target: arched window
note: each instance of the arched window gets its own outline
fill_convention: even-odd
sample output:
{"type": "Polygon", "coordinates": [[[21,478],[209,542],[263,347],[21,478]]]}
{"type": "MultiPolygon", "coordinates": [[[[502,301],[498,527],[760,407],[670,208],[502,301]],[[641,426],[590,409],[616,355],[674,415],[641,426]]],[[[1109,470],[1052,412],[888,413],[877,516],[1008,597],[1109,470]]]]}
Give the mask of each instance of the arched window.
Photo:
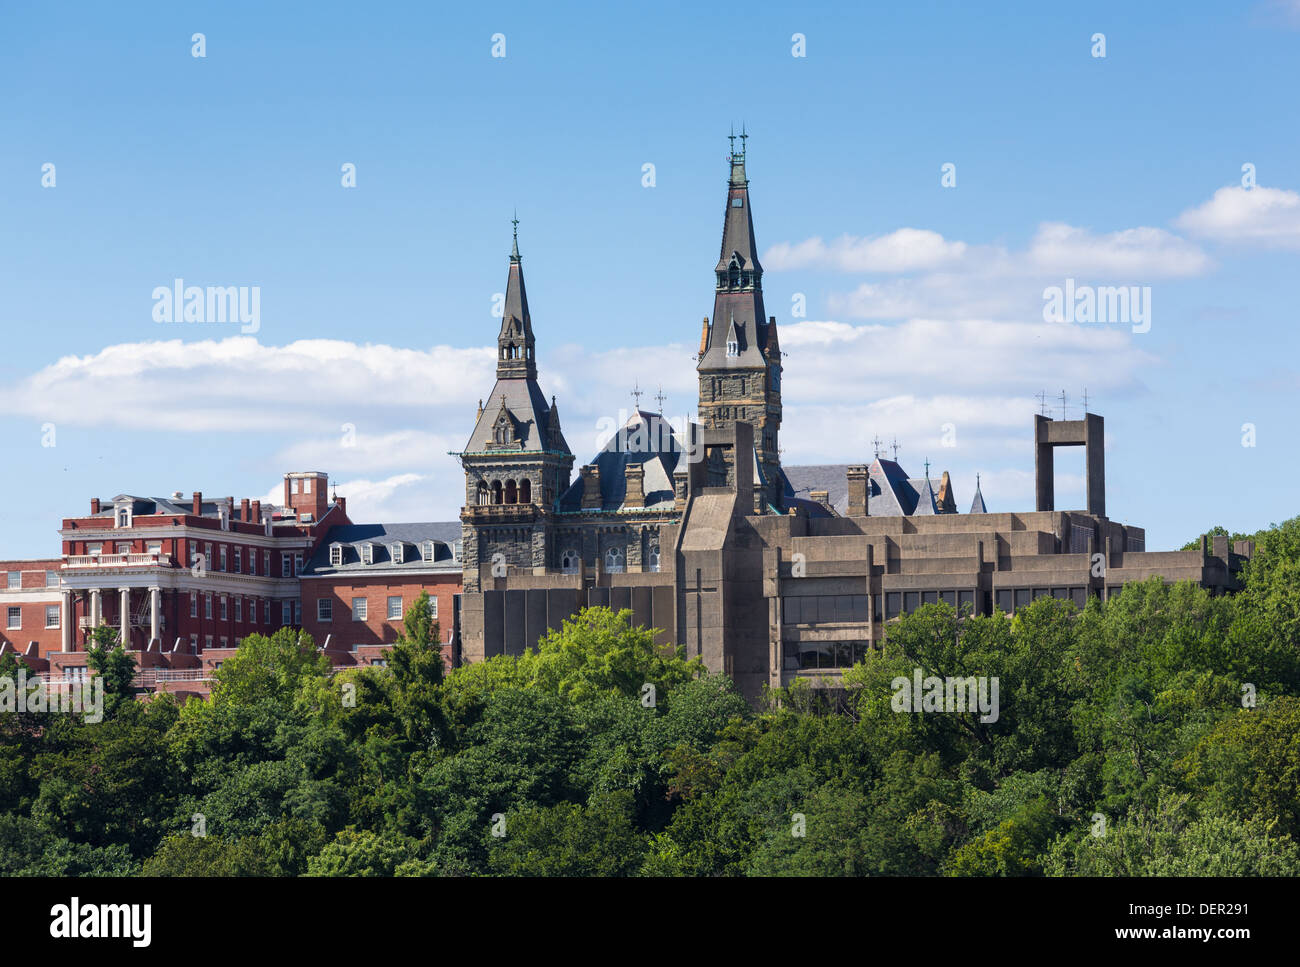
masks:
{"type": "Polygon", "coordinates": [[[477,505],[486,505],[490,503],[489,489],[484,481],[479,481],[477,489],[477,505]]]}
{"type": "Polygon", "coordinates": [[[517,486],[515,480],[507,480],[505,487],[505,503],[509,504],[513,504],[517,503],[518,494],[517,493],[517,486]]]}
{"type": "Polygon", "coordinates": [[[647,570],[651,572],[660,572],[660,550],[657,541],[650,543],[647,553],[647,570]]]}
{"type": "Polygon", "coordinates": [[[500,480],[494,480],[491,485],[492,495],[492,504],[501,504],[503,501],[502,485],[500,480]]]}
{"type": "Polygon", "coordinates": [[[570,548],[565,550],[562,554],[560,560],[560,565],[562,573],[569,574],[575,574],[578,572],[580,559],[578,552],[574,549],[570,548]]]}
{"type": "Polygon", "coordinates": [[[740,279],[740,270],[738,262],[734,254],[729,266],[729,285],[733,287],[738,286],[740,279]]]}
{"type": "Polygon", "coordinates": [[[531,495],[531,480],[525,479],[520,482],[519,497],[519,502],[523,504],[529,504],[532,502],[531,495]]]}
{"type": "Polygon", "coordinates": [[[622,573],[624,570],[624,553],[622,549],[618,547],[611,547],[607,549],[605,556],[605,569],[607,573],[622,573]]]}

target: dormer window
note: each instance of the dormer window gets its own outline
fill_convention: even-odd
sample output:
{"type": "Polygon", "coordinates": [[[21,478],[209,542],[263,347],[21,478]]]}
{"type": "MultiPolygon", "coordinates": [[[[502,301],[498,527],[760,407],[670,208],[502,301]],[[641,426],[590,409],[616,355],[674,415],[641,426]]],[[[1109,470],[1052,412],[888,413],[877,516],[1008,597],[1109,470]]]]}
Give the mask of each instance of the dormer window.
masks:
{"type": "Polygon", "coordinates": [[[423,542],[422,548],[422,557],[425,562],[434,561],[434,542],[430,540],[423,542]]]}
{"type": "Polygon", "coordinates": [[[399,542],[391,544],[390,555],[392,563],[397,564],[403,563],[403,545],[399,542]]]}
{"type": "Polygon", "coordinates": [[[731,207],[736,208],[743,208],[743,197],[738,196],[731,199],[731,207]]]}
{"type": "Polygon", "coordinates": [[[739,353],[738,348],[738,343],[735,339],[727,341],[727,357],[738,357],[739,353]]]}
{"type": "Polygon", "coordinates": [[[343,561],[343,548],[341,544],[333,544],[330,548],[330,565],[333,567],[338,567],[342,565],[343,561]]]}
{"type": "Polygon", "coordinates": [[[362,560],[364,564],[369,565],[373,564],[373,552],[374,544],[367,542],[362,545],[362,560]]]}

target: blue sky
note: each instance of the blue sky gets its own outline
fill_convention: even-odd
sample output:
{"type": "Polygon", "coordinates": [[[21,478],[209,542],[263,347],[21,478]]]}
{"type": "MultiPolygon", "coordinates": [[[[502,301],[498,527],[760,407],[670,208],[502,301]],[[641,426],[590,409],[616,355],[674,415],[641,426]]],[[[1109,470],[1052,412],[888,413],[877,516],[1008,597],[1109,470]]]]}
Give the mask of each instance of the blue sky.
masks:
{"type": "MultiPolygon", "coordinates": [[[[870,458],[872,436],[894,440],[909,472],[951,470],[959,503],[968,504],[979,471],[990,510],[1031,509],[1034,393],[1067,394],[1072,416],[1083,388],[1107,422],[1108,513],[1147,528],[1149,549],[1175,547],[1215,523],[1249,531],[1296,514],[1298,352],[1293,289],[1300,246],[1300,3],[1005,4],[995,14],[968,4],[758,4],[736,5],[457,5],[75,4],[6,3],[0,13],[0,421],[10,458],[0,516],[0,558],[55,553],[59,518],[84,511],[91,495],[188,493],[268,497],[286,470],[327,470],[359,520],[452,519],[464,486],[454,459],[493,380],[493,296],[504,288],[512,213],[516,208],[544,391],[557,395],[567,437],[582,461],[597,447],[597,424],[631,405],[631,388],[663,386],[669,415],[692,414],[700,320],[711,311],[730,125],[747,124],[752,197],[769,313],[777,315],[785,357],[784,461],[850,463],[870,458]],[[155,323],[151,292],[178,277],[192,285],[260,286],[260,330],[246,336],[230,323],[155,323]],[[1080,285],[1151,287],[1151,328],[1043,321],[1043,289],[1069,279],[1080,285]],[[357,188],[340,186],[342,164],[356,165],[357,188]],[[193,33],[205,34],[206,57],[192,57],[193,33]],[[1105,34],[1106,57],[1091,56],[1096,32],[1105,34]],[[955,165],[956,187],[940,185],[946,163],[955,165]],[[505,57],[491,56],[495,33],[505,34],[505,57]],[[793,34],[804,35],[806,56],[792,57],[793,34]]],[[[1058,507],[1082,503],[1082,454],[1058,457],[1058,507]]]]}

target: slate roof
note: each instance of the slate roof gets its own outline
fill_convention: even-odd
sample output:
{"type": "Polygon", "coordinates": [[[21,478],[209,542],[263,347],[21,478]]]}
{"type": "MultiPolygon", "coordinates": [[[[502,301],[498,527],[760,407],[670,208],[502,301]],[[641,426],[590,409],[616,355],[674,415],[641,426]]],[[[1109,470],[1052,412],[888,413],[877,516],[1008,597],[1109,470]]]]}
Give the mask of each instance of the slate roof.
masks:
{"type": "MultiPolygon", "coordinates": [[[[685,450],[683,442],[663,415],[638,409],[633,412],[623,426],[588,463],[596,465],[599,471],[603,511],[623,510],[626,499],[626,469],[629,464],[641,463],[644,472],[643,485],[646,509],[664,509],[673,507],[675,499],[673,475],[685,450]]],[[[584,489],[584,482],[580,475],[560,497],[560,510],[565,511],[580,511],[584,489]]]]}
{"type": "Polygon", "coordinates": [[[388,523],[343,525],[332,528],[304,568],[304,576],[328,576],[333,574],[384,571],[460,571],[462,567],[459,553],[462,534],[461,521],[442,522],[388,523]],[[330,565],[330,548],[337,544],[343,545],[342,565],[330,565]],[[422,544],[426,541],[434,541],[434,561],[423,561],[422,544]],[[390,546],[395,543],[402,543],[404,547],[402,563],[394,563],[390,546]],[[373,564],[363,564],[362,549],[366,542],[373,543],[373,564]]]}
{"type": "Polygon", "coordinates": [[[985,503],[980,487],[977,476],[977,486],[970,511],[973,514],[982,514],[988,512],[985,503]]]}
{"type": "MultiPolygon", "coordinates": [[[[868,467],[868,515],[873,516],[911,516],[915,514],[932,514],[940,512],[932,482],[925,478],[908,478],[904,470],[896,461],[877,458],[868,467]]],[[[849,464],[788,466],[783,469],[794,493],[803,497],[815,490],[827,490],[830,503],[841,516],[846,515],[848,506],[847,473],[849,464]]],[[[982,507],[983,499],[977,490],[977,497],[982,507]]]]}
{"type": "MultiPolygon", "coordinates": [[[[90,517],[114,519],[117,503],[121,501],[130,501],[132,516],[167,515],[193,515],[193,498],[151,497],[143,497],[124,494],[120,494],[112,498],[99,500],[101,508],[98,513],[84,515],[90,517]]],[[[200,504],[201,516],[216,518],[227,506],[227,501],[223,498],[219,500],[202,500],[200,504]]],[[[282,513],[283,507],[264,502],[261,505],[262,510],[274,514],[282,513]]],[[[237,499],[230,508],[232,512],[238,510],[240,505],[237,499]]]]}
{"type": "MultiPolygon", "coordinates": [[[[496,381],[464,449],[466,453],[490,451],[513,452],[506,448],[497,448],[492,445],[494,425],[503,403],[513,418],[520,445],[515,452],[539,452],[546,449],[546,430],[550,409],[536,380],[529,378],[505,378],[496,381]]],[[[561,435],[562,450],[568,450],[567,444],[561,435]]]]}

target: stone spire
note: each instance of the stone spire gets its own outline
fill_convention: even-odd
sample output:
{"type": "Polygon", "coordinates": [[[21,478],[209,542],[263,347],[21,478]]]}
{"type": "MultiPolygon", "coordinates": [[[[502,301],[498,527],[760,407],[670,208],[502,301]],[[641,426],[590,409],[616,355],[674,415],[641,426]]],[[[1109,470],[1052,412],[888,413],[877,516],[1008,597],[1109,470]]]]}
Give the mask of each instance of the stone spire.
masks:
{"type": "Polygon", "coordinates": [[[536,379],[535,346],[517,238],[518,219],[514,218],[514,234],[503,311],[502,323],[498,338],[498,358],[497,379],[536,379]]]}

